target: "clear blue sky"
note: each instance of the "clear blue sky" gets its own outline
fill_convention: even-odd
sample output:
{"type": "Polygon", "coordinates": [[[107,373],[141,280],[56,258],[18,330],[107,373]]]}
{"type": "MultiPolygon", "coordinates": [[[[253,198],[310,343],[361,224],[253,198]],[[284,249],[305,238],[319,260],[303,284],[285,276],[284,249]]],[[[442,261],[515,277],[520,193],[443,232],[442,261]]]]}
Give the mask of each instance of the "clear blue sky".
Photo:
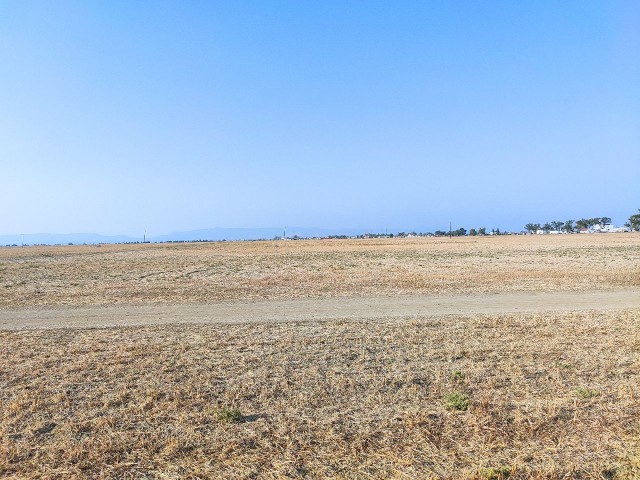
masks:
{"type": "Polygon", "coordinates": [[[620,225],[640,204],[640,1],[590,1],[244,1],[0,1],[0,233],[79,232],[140,234],[145,227],[150,234],[210,227],[260,227],[285,225],[428,231],[453,226],[521,229],[526,222],[607,215],[620,225]]]}

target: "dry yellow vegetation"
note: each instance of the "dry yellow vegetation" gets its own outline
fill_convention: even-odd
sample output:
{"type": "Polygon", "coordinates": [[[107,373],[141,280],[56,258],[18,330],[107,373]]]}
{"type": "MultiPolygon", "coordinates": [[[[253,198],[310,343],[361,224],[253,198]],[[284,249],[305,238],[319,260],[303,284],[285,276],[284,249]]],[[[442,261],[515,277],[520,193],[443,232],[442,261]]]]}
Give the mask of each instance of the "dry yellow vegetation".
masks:
{"type": "Polygon", "coordinates": [[[348,321],[266,324],[8,332],[0,334],[0,476],[23,478],[223,478],[227,479],[256,478],[498,478],[498,471],[513,478],[564,479],[639,478],[638,433],[640,414],[640,311],[535,315],[454,316],[368,322],[348,321]],[[453,393],[468,400],[467,409],[457,410],[447,403],[453,393]],[[233,409],[238,409],[243,417],[234,423],[233,409]]]}
{"type": "Polygon", "coordinates": [[[599,235],[548,235],[488,237],[345,240],[122,245],[0,248],[0,307],[109,304],[206,302],[230,300],[425,293],[463,293],[517,291],[584,290],[640,286],[640,234],[603,234],[599,235]]]}
{"type": "MultiPolygon", "coordinates": [[[[257,319],[251,323],[0,331],[0,478],[33,479],[281,479],[285,478],[402,479],[640,479],[640,310],[581,311],[578,304],[575,311],[508,314],[427,315],[393,318],[274,322],[257,319]]],[[[640,234],[418,239],[0,248],[0,309],[36,314],[41,306],[56,306],[57,313],[80,306],[202,303],[231,300],[437,293],[588,291],[640,286],[640,234]]]]}

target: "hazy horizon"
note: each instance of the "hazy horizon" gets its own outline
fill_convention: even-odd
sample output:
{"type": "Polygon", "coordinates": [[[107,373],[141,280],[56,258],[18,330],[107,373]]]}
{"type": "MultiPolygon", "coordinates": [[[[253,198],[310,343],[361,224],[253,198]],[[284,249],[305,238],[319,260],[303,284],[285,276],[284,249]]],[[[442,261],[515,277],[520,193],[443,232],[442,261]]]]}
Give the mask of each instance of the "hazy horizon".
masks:
{"type": "Polygon", "coordinates": [[[384,2],[146,2],[4,2],[0,2],[0,166],[2,170],[0,233],[90,233],[143,236],[211,228],[273,228],[290,225],[312,228],[427,231],[456,227],[522,230],[525,223],[608,215],[620,226],[640,207],[640,4],[631,1],[611,2],[586,1],[518,3],[384,2]]]}
{"type": "MultiPolygon", "coordinates": [[[[141,232],[104,234],[100,232],[50,232],[0,233],[0,246],[24,243],[26,245],[72,243],[76,244],[89,243],[124,243],[141,241],[145,239],[152,242],[195,241],[207,240],[214,241],[225,241],[272,239],[285,234],[290,238],[296,236],[303,238],[308,237],[323,237],[340,235],[353,236],[368,234],[381,234],[416,233],[423,234],[449,230],[449,224],[431,228],[410,228],[400,229],[378,228],[355,228],[349,227],[328,228],[308,226],[291,226],[281,227],[274,226],[266,227],[216,227],[179,231],[171,231],[151,234],[146,231],[141,232]]],[[[493,230],[498,230],[504,233],[518,233],[526,231],[524,227],[506,228],[500,225],[487,225],[477,221],[475,225],[461,225],[451,222],[452,231],[463,228],[467,230],[485,228],[487,233],[493,230]]],[[[612,218],[612,223],[617,226],[622,226],[624,222],[617,222],[612,218]]],[[[545,221],[532,221],[531,223],[545,223],[545,221]]],[[[592,218],[590,215],[583,218],[592,218]]]]}

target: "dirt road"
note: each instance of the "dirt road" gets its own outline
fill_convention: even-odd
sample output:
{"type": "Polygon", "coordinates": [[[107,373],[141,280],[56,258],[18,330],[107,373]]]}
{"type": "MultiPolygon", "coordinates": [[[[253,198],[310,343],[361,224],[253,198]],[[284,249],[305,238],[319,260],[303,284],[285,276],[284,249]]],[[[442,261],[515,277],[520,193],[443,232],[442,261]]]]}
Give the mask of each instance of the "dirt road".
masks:
{"type": "Polygon", "coordinates": [[[523,313],[554,311],[633,309],[640,308],[640,288],[611,290],[568,292],[525,292],[473,295],[451,295],[352,297],[244,302],[229,302],[209,304],[153,305],[137,306],[108,306],[6,309],[0,311],[0,330],[46,329],[57,328],[98,328],[120,326],[208,323],[284,322],[332,319],[366,319],[457,314],[474,314],[523,313]]]}

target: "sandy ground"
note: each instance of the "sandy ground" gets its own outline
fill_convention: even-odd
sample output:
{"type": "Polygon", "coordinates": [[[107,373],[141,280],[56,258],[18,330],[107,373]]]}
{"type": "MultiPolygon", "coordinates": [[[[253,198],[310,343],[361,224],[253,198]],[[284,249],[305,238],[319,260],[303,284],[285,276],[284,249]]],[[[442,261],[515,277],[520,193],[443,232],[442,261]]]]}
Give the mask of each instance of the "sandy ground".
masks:
{"type": "Polygon", "coordinates": [[[530,313],[573,311],[631,309],[640,308],[640,289],[636,288],[570,292],[510,292],[493,294],[385,296],[285,300],[275,300],[244,302],[226,302],[207,304],[104,306],[6,309],[0,310],[0,330],[13,330],[63,328],[102,328],[107,327],[174,324],[211,324],[269,322],[286,322],[337,319],[358,319],[363,320],[419,316],[484,314],[530,313]]]}

